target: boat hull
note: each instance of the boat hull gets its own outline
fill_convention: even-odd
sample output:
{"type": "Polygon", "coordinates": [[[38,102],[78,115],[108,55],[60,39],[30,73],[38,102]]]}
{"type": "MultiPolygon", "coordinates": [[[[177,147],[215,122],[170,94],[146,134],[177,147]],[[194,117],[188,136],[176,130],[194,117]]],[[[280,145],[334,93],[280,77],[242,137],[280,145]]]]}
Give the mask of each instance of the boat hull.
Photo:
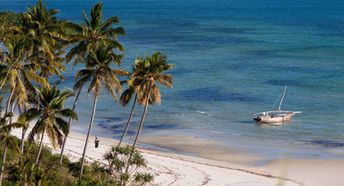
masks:
{"type": "Polygon", "coordinates": [[[253,119],[256,121],[260,123],[281,123],[288,122],[292,120],[293,115],[288,115],[284,116],[273,117],[265,116],[261,116],[257,118],[253,119]]]}
{"type": "Polygon", "coordinates": [[[258,123],[263,123],[261,124],[268,123],[266,124],[273,123],[281,123],[290,122],[295,114],[300,113],[299,111],[267,111],[265,112],[257,113],[252,116],[254,116],[253,119],[258,123]]]}

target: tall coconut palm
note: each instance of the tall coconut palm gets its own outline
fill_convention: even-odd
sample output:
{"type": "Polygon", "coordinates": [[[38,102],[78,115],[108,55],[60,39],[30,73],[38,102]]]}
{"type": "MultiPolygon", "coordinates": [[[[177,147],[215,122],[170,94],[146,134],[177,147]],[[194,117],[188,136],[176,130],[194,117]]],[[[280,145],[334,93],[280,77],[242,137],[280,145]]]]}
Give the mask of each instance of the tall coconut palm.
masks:
{"type": "MultiPolygon", "coordinates": [[[[48,77],[56,75],[63,79],[61,73],[65,68],[63,64],[63,58],[61,57],[68,43],[68,34],[65,25],[67,25],[66,21],[60,21],[56,16],[59,10],[53,9],[48,10],[45,4],[40,0],[38,0],[37,4],[31,7],[29,7],[27,11],[23,13],[11,15],[12,14],[4,14],[3,18],[9,21],[6,22],[7,27],[6,36],[19,38],[20,43],[25,51],[25,62],[26,66],[30,66],[31,70],[30,71],[33,76],[37,72],[36,78],[39,78],[38,83],[46,87],[48,86],[48,77]]],[[[23,101],[17,100],[20,105],[19,109],[25,112],[26,108],[23,101]]],[[[21,149],[24,147],[24,137],[26,133],[26,128],[23,127],[21,149]]],[[[29,92],[25,93],[29,95],[29,92]]]]}
{"type": "Polygon", "coordinates": [[[9,118],[11,118],[13,114],[10,112],[5,115],[5,116],[0,118],[0,139],[1,141],[4,145],[3,154],[1,163],[0,174],[0,186],[2,185],[2,181],[4,172],[5,165],[6,163],[6,159],[8,148],[12,149],[16,151],[19,151],[19,149],[16,137],[12,136],[10,133],[13,128],[17,128],[22,127],[26,124],[25,123],[19,122],[12,123],[8,123],[9,118]]]}
{"type": "Polygon", "coordinates": [[[30,104],[34,107],[30,109],[24,114],[30,115],[32,118],[36,118],[37,120],[28,136],[29,140],[34,140],[34,136],[40,135],[39,150],[36,159],[35,164],[38,164],[40,157],[43,145],[43,138],[46,133],[52,145],[55,148],[62,143],[63,135],[66,135],[68,131],[68,125],[64,118],[70,118],[77,119],[77,114],[70,109],[64,108],[64,104],[66,100],[74,94],[70,91],[65,91],[61,92],[56,86],[49,88],[43,88],[36,89],[36,95],[30,95],[29,100],[30,104]]]}
{"type": "MultiPolygon", "coordinates": [[[[10,111],[13,112],[13,103],[16,101],[20,109],[26,109],[27,97],[29,93],[34,91],[32,81],[38,82],[44,86],[49,86],[46,80],[35,73],[35,70],[32,66],[31,62],[27,60],[27,52],[25,46],[21,42],[21,38],[12,34],[10,34],[3,38],[3,44],[5,47],[0,64],[1,73],[0,74],[1,79],[0,90],[5,86],[3,85],[8,85],[10,92],[5,109],[5,114],[10,111]]],[[[23,126],[23,137],[26,130],[23,126]]],[[[22,138],[22,145],[24,142],[24,138],[22,138]]],[[[11,122],[12,118],[8,121],[11,122]]]]}
{"type": "MultiPolygon", "coordinates": [[[[87,16],[85,12],[83,12],[84,17],[83,24],[81,25],[70,23],[68,25],[74,32],[71,37],[71,42],[77,44],[66,54],[66,60],[67,62],[75,58],[74,65],[80,63],[85,63],[86,58],[90,50],[96,48],[99,43],[108,43],[112,48],[121,51],[125,49],[118,40],[118,35],[125,35],[125,30],[121,27],[114,28],[114,25],[119,23],[118,17],[113,16],[104,21],[102,13],[102,4],[99,3],[94,6],[91,9],[90,17],[87,16]]],[[[67,135],[66,135],[63,142],[60,155],[60,164],[62,164],[63,156],[65,145],[67,139],[67,135]]],[[[76,92],[77,92],[73,106],[73,110],[75,109],[82,87],[81,85],[76,92]]],[[[68,125],[72,125],[72,119],[69,119],[68,125]]]]}
{"type": "MultiPolygon", "coordinates": [[[[25,107],[27,100],[27,95],[33,88],[31,80],[35,80],[47,86],[47,82],[42,78],[40,76],[36,75],[34,71],[31,67],[30,63],[26,63],[25,56],[25,50],[17,37],[14,36],[9,38],[3,38],[4,44],[7,50],[3,53],[2,60],[0,63],[0,67],[1,71],[6,72],[0,74],[2,81],[0,87],[1,89],[6,83],[10,89],[10,93],[6,104],[4,116],[5,116],[9,113],[13,112],[13,103],[15,99],[19,107],[25,107]]],[[[8,143],[4,143],[3,163],[6,159],[6,155],[7,147],[8,143]]],[[[12,114],[7,121],[10,125],[12,122],[12,114]]]]}
{"type": "MultiPolygon", "coordinates": [[[[167,63],[167,57],[158,52],[156,52],[151,56],[144,58],[139,58],[135,61],[134,72],[132,75],[134,78],[134,82],[136,91],[138,98],[138,102],[144,105],[144,108],[139,125],[132,147],[135,149],[144,121],[148,108],[149,103],[151,105],[161,102],[161,97],[159,88],[156,83],[158,83],[166,87],[171,88],[172,86],[172,74],[165,74],[164,72],[171,69],[175,66],[167,63]]],[[[132,159],[130,155],[128,162],[132,159]]],[[[129,166],[127,164],[126,173],[129,166]]]]}
{"type": "Polygon", "coordinates": [[[136,88],[136,92],[138,95],[138,101],[140,104],[144,104],[144,109],[137,133],[133,145],[134,148],[136,144],[145,118],[149,103],[151,105],[161,102],[161,96],[159,88],[156,83],[158,83],[168,88],[172,87],[172,74],[165,74],[164,72],[171,69],[175,66],[169,63],[168,65],[166,56],[158,52],[156,52],[151,56],[144,59],[140,59],[136,60],[135,65],[135,70],[133,74],[135,78],[135,84],[137,84],[136,88]]]}
{"type": "MultiPolygon", "coordinates": [[[[44,86],[49,86],[47,77],[56,74],[61,77],[60,71],[64,69],[60,55],[62,54],[63,47],[65,47],[66,35],[61,26],[63,22],[57,19],[56,15],[58,11],[54,9],[48,10],[41,0],[39,0],[35,6],[29,8],[25,13],[17,14],[2,14],[2,19],[6,20],[6,31],[1,40],[8,49],[11,55],[11,47],[16,52],[17,56],[12,55],[17,63],[14,64],[16,69],[24,73],[13,76],[12,77],[20,76],[23,81],[18,81],[14,89],[11,87],[10,101],[7,103],[14,103],[16,99],[11,96],[15,95],[20,108],[25,111],[25,100],[27,99],[28,89],[33,89],[29,80],[35,79],[36,81],[44,86]],[[13,38],[17,39],[17,43],[13,44],[13,38]],[[39,75],[34,74],[39,70],[39,75]],[[8,47],[8,43],[13,46],[8,47]]],[[[6,82],[13,84],[13,82],[7,80],[11,78],[11,71],[7,71],[8,73],[4,74],[0,85],[0,89],[4,86],[6,82]]],[[[23,137],[26,130],[23,127],[23,137]]],[[[14,108],[12,104],[10,107],[14,108]]]]}
{"type": "Polygon", "coordinates": [[[81,161],[81,165],[80,176],[82,176],[83,172],[84,160],[87,148],[88,141],[91,131],[95,115],[97,102],[100,92],[103,87],[111,94],[114,99],[116,99],[116,95],[121,89],[121,85],[117,75],[126,75],[125,71],[111,69],[111,65],[120,63],[121,56],[114,53],[113,47],[104,43],[100,43],[96,48],[90,51],[86,59],[86,68],[81,70],[77,72],[76,77],[76,82],[74,88],[76,90],[78,90],[90,81],[87,92],[89,93],[92,92],[93,94],[93,107],[90,121],[84,147],[81,161]]]}

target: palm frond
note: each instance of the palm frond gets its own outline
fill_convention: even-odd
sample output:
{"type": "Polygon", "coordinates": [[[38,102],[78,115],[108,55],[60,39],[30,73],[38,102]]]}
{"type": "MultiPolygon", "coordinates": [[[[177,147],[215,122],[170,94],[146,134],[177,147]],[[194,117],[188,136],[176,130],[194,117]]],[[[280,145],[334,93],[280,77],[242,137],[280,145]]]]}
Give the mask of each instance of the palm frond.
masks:
{"type": "Polygon", "coordinates": [[[130,75],[128,71],[121,69],[115,69],[114,68],[113,73],[119,76],[126,76],[130,75]]]}
{"type": "Polygon", "coordinates": [[[101,3],[97,3],[96,5],[91,8],[91,14],[90,12],[91,18],[90,26],[94,29],[100,26],[101,25],[99,25],[102,20],[102,5],[101,3]]]}
{"type": "Polygon", "coordinates": [[[75,83],[73,88],[74,90],[78,90],[84,86],[92,77],[93,76],[85,76],[79,79],[77,79],[76,83],[75,83]]]}
{"type": "Polygon", "coordinates": [[[156,77],[157,82],[158,82],[163,85],[169,88],[171,88],[173,83],[172,75],[168,74],[158,74],[156,77]]]}
{"type": "Polygon", "coordinates": [[[88,88],[87,92],[90,93],[92,91],[97,95],[99,93],[100,83],[99,79],[98,79],[94,77],[91,82],[88,88]]]}
{"type": "Polygon", "coordinates": [[[42,133],[45,126],[46,126],[46,121],[45,123],[46,118],[42,118],[40,119],[35,123],[34,127],[33,127],[28,135],[28,138],[30,141],[34,141],[35,136],[40,134],[42,133]]]}
{"type": "Polygon", "coordinates": [[[63,117],[72,118],[74,120],[78,120],[78,117],[76,113],[71,109],[64,109],[62,110],[57,112],[57,114],[63,117]]]}
{"type": "Polygon", "coordinates": [[[86,23],[87,27],[90,27],[91,26],[90,21],[85,11],[83,9],[83,14],[84,22],[86,23]]]}
{"type": "Polygon", "coordinates": [[[134,89],[130,88],[129,88],[125,90],[122,94],[120,98],[120,101],[123,107],[125,107],[130,101],[134,93],[134,89]]]}
{"type": "Polygon", "coordinates": [[[114,16],[109,18],[102,24],[101,29],[103,31],[104,31],[110,27],[108,26],[111,26],[113,24],[119,23],[120,21],[118,17],[114,16]]]}
{"type": "Polygon", "coordinates": [[[69,126],[67,122],[63,119],[59,117],[56,117],[55,119],[56,127],[59,129],[61,129],[64,135],[68,135],[69,130],[69,126]]]}

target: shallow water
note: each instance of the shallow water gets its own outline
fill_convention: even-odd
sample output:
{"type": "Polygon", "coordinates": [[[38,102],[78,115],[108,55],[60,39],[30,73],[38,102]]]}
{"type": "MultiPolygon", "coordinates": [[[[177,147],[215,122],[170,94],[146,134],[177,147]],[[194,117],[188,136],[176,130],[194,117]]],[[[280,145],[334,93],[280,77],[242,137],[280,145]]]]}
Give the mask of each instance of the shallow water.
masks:
{"type": "MultiPolygon", "coordinates": [[[[225,145],[238,147],[269,158],[286,157],[343,157],[344,127],[344,2],[339,0],[326,1],[314,0],[293,1],[253,0],[230,1],[220,0],[189,0],[185,1],[175,0],[104,0],[104,16],[116,15],[121,18],[121,25],[125,27],[127,35],[121,39],[126,49],[123,67],[129,68],[135,57],[150,54],[154,51],[162,51],[167,55],[170,63],[176,64],[176,68],[170,72],[174,75],[174,88],[169,90],[162,87],[162,105],[150,106],[143,132],[145,134],[182,134],[207,138],[217,140],[225,145]],[[289,86],[282,109],[302,111],[302,115],[296,115],[292,123],[281,126],[257,126],[252,119],[252,113],[270,109],[283,91],[284,85],[289,86]]],[[[129,109],[117,106],[109,95],[103,93],[97,108],[96,125],[94,135],[104,135],[118,138],[127,120],[129,109]]],[[[88,10],[95,1],[72,1],[64,2],[52,0],[47,5],[61,10],[59,17],[81,22],[83,8],[88,10]]],[[[91,109],[91,96],[83,95],[77,109],[81,119],[74,125],[74,129],[82,132],[86,130],[86,125],[91,109]]],[[[1,1],[0,10],[24,11],[27,5],[32,5],[35,1],[12,1],[1,1]]],[[[74,73],[80,67],[65,72],[66,80],[61,86],[72,87],[74,73]]],[[[138,108],[133,123],[136,128],[142,108],[138,108]]],[[[130,136],[134,134],[134,128],[129,131],[130,136]]]]}

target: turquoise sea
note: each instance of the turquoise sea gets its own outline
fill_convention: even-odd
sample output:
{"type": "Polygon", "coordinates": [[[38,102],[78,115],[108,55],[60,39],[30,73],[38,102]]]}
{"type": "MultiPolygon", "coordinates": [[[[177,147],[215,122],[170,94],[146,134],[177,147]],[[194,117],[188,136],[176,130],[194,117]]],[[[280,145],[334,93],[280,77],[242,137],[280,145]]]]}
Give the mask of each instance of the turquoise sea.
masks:
{"type": "MultiPolygon", "coordinates": [[[[121,26],[125,27],[128,34],[120,39],[126,48],[124,61],[122,67],[129,69],[135,57],[149,55],[154,51],[161,51],[167,55],[170,63],[176,64],[176,68],[171,72],[174,76],[174,87],[170,89],[162,89],[162,104],[150,107],[143,131],[143,135],[162,134],[195,136],[215,140],[226,146],[238,148],[271,159],[282,157],[344,158],[344,1],[340,0],[263,0],[103,0],[105,18],[114,15],[121,17],[121,26]],[[283,109],[302,111],[302,114],[295,116],[292,123],[281,126],[257,126],[252,119],[252,113],[271,109],[276,100],[282,94],[285,84],[288,88],[283,109]]],[[[126,122],[129,112],[129,108],[124,109],[116,105],[110,96],[103,93],[97,107],[96,124],[93,134],[118,138],[126,122]]],[[[97,1],[85,0],[48,0],[48,6],[62,10],[58,17],[80,22],[82,18],[82,9],[88,10],[97,1]]],[[[77,131],[86,132],[88,118],[91,111],[91,96],[83,95],[77,109],[80,119],[73,127],[77,131]]],[[[24,0],[0,0],[0,10],[24,11],[28,5],[33,5],[36,1],[24,0]]],[[[76,67],[65,72],[66,80],[61,86],[72,87],[74,73],[80,67],[76,67]]],[[[134,120],[133,127],[128,133],[133,136],[142,108],[138,108],[134,120]]]]}

